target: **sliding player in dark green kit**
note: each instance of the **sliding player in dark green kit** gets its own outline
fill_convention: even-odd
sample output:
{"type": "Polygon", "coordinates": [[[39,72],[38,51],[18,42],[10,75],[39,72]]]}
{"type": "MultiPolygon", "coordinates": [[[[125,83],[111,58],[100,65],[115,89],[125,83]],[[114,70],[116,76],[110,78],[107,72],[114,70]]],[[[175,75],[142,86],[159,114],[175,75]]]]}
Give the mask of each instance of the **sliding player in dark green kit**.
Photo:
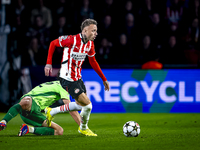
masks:
{"type": "MultiPolygon", "coordinates": [[[[61,86],[59,81],[53,81],[51,82],[47,82],[39,85],[34,88],[29,92],[21,97],[21,98],[18,103],[12,106],[4,117],[0,122],[0,131],[5,129],[7,125],[8,122],[13,118],[19,114],[22,119],[26,124],[22,124],[22,126],[19,131],[18,136],[22,136],[28,133],[31,133],[39,135],[62,135],[63,133],[63,128],[57,124],[53,122],[52,121],[50,127],[47,125],[49,124],[46,119],[46,117],[41,111],[50,106],[57,101],[61,99],[63,100],[64,104],[68,104],[70,103],[69,96],[68,92],[64,89],[61,86]]],[[[79,110],[82,108],[74,108],[74,111],[72,110],[70,114],[76,122],[79,126],[80,124],[80,117],[79,113],[75,110],[79,110]]],[[[76,102],[71,102],[74,103],[76,102]]]]}

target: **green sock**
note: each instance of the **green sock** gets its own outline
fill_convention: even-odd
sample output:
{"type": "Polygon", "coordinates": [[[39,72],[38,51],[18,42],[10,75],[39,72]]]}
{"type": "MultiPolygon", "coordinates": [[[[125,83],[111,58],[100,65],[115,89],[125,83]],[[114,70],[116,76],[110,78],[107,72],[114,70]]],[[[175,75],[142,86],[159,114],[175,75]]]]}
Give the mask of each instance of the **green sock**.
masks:
{"type": "Polygon", "coordinates": [[[5,120],[7,123],[19,113],[22,111],[22,108],[20,104],[16,104],[14,105],[9,109],[7,113],[4,117],[3,120],[5,120]]]}
{"type": "Polygon", "coordinates": [[[45,127],[34,127],[34,134],[41,135],[54,135],[54,129],[53,128],[45,127]]]}

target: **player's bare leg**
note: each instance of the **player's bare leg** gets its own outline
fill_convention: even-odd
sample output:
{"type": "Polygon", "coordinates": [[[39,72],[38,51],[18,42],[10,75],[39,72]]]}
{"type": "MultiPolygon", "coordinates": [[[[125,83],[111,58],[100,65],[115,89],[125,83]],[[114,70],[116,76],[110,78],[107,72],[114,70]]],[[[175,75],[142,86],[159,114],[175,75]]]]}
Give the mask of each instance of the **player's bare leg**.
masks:
{"type": "MultiPolygon", "coordinates": [[[[79,126],[80,126],[81,120],[81,118],[78,112],[79,111],[71,111],[69,112],[72,117],[79,126]]],[[[63,100],[64,104],[66,104],[70,103],[70,100],[63,100]]],[[[76,109],[79,110],[79,108],[76,109]]]]}
{"type": "MultiPolygon", "coordinates": [[[[64,132],[63,128],[54,122],[52,120],[50,128],[53,128],[54,130],[54,135],[63,135],[63,130],[64,132]]],[[[48,127],[47,122],[46,124],[46,120],[45,120],[42,125],[44,127],[48,127]]]]}

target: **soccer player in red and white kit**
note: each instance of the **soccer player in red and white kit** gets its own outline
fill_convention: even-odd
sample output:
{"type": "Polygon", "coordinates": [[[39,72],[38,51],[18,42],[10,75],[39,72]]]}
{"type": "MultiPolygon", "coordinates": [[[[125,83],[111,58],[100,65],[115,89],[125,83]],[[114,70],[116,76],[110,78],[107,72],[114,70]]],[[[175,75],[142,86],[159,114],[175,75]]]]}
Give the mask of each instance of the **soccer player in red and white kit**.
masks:
{"type": "Polygon", "coordinates": [[[46,65],[44,69],[46,76],[49,76],[52,71],[52,58],[56,47],[64,47],[62,62],[61,66],[59,79],[61,84],[63,88],[67,90],[72,97],[77,101],[74,104],[74,106],[70,105],[66,106],[65,107],[61,106],[57,108],[47,108],[47,118],[49,122],[52,120],[52,116],[60,112],[68,112],[72,108],[80,106],[82,108],[80,113],[81,119],[81,123],[78,129],[79,133],[81,133],[87,136],[98,136],[94,133],[88,128],[88,123],[90,115],[92,108],[92,104],[86,94],[86,88],[82,80],[81,75],[82,65],[87,55],[88,56],[89,62],[92,67],[102,79],[104,84],[105,90],[109,91],[109,84],[100,67],[95,58],[95,54],[94,41],[97,35],[97,22],[92,19],[87,19],[82,22],[81,27],[81,33],[75,35],[71,35],[61,36],[57,39],[53,40],[50,44],[46,65]]]}

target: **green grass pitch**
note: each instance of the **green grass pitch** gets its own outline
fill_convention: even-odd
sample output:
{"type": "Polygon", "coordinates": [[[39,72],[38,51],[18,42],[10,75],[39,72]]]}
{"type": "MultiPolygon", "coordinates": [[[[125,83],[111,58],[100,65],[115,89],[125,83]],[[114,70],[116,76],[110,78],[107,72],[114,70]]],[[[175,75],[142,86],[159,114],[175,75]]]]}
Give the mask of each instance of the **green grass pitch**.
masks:
{"type": "MultiPolygon", "coordinates": [[[[78,126],[68,113],[64,114],[60,114],[56,115],[54,121],[63,127],[65,133],[61,136],[39,136],[31,134],[28,134],[22,137],[18,137],[17,134],[22,123],[23,123],[19,115],[9,122],[6,129],[0,132],[0,150],[10,150],[14,149],[21,150],[30,150],[34,149],[41,150],[88,150],[92,149],[97,150],[111,150],[109,149],[118,150],[186,150],[200,150],[200,114],[188,114],[180,113],[182,114],[154,113],[134,113],[108,114],[92,113],[90,117],[89,126],[91,130],[99,135],[96,137],[86,137],[79,134],[77,130],[78,126]],[[131,120],[138,122],[141,128],[141,134],[137,137],[126,137],[123,135],[122,128],[125,122],[129,121],[131,120]]],[[[6,113],[0,113],[0,118],[1,120],[6,113]]]]}

